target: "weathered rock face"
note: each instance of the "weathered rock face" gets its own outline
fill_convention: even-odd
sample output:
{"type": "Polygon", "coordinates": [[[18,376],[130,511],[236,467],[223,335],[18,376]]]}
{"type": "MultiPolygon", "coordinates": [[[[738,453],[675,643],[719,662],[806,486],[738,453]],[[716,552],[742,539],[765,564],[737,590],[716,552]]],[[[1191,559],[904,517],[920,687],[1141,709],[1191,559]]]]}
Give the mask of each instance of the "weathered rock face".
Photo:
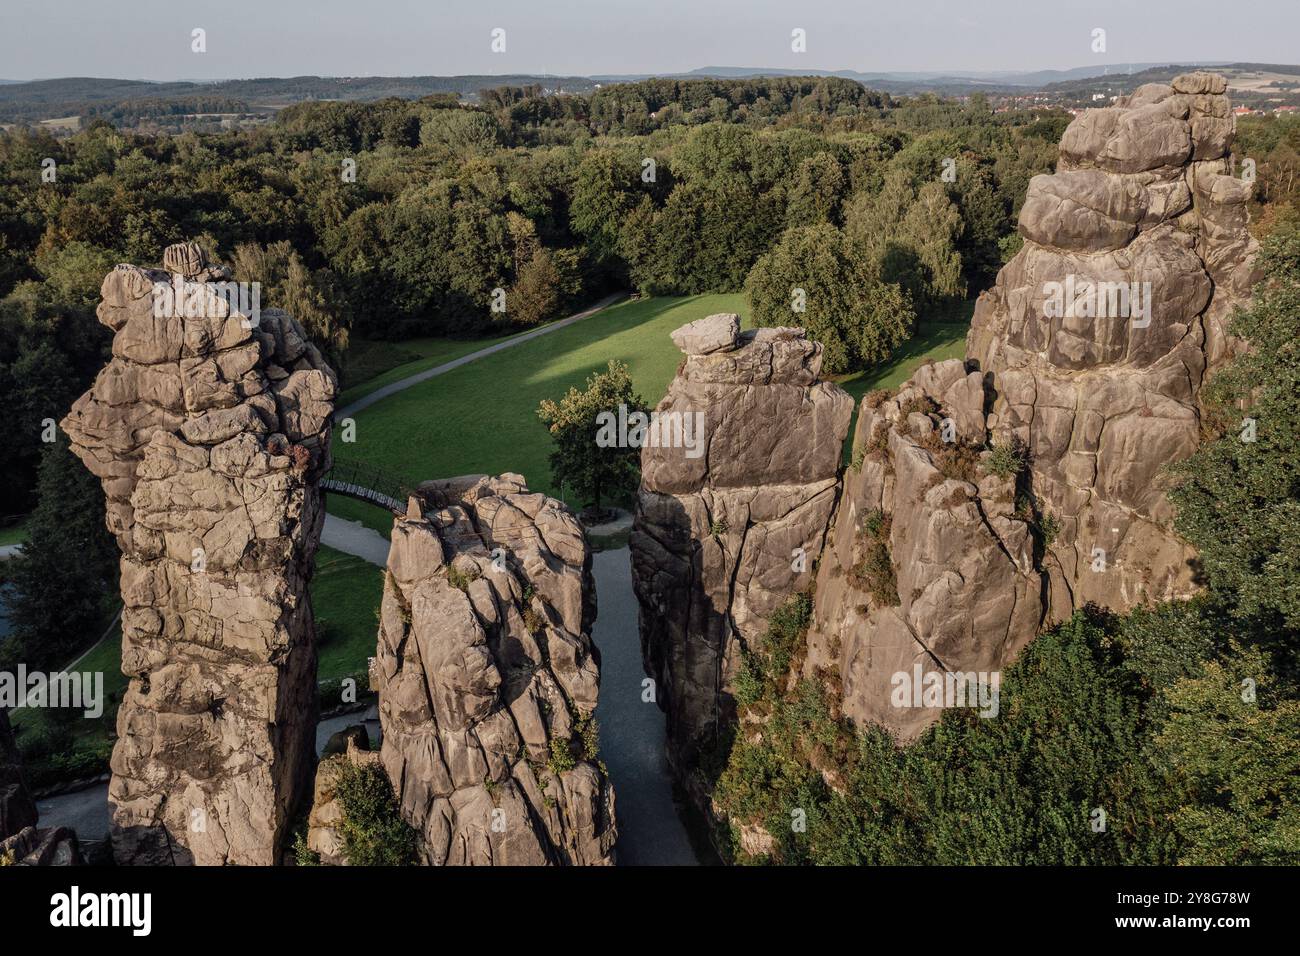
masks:
{"type": "Polygon", "coordinates": [[[883,724],[910,740],[938,716],[938,709],[893,706],[890,681],[899,673],[1000,671],[1039,630],[1090,602],[1122,611],[1138,604],[1189,596],[1195,589],[1192,550],[1173,533],[1166,467],[1192,453],[1199,441],[1201,383],[1234,349],[1224,330],[1228,315],[1250,292],[1254,243],[1246,231],[1249,185],[1230,176],[1229,152],[1234,127],[1222,77],[1194,73],[1140,88],[1113,107],[1082,113],[1063,135],[1057,173],[1033,178],[1019,221],[1024,246],[977,304],[964,362],[954,360],[923,368],[893,396],[865,399],[854,441],[860,469],[847,475],[830,546],[820,565],[806,673],[839,673],[846,714],[883,724]],[[1022,447],[1030,465],[1016,478],[995,476],[985,446],[1022,447]],[[883,546],[889,555],[898,594],[871,593],[865,562],[883,546]]]}
{"type": "Polygon", "coordinates": [[[673,442],[677,429],[660,425],[657,442],[642,448],[642,481],[630,543],[646,668],[656,681],[658,701],[668,714],[670,758],[680,772],[694,765],[699,753],[734,716],[732,689],[744,648],[763,638],[767,617],[793,593],[809,585],[835,501],[842,445],[852,413],[852,399],[835,385],[819,382],[822,348],[797,329],[765,329],[741,334],[735,315],[715,315],[677,330],[672,337],[688,355],[655,412],[663,423],[682,423],[686,441],[673,442]]]}
{"type": "Polygon", "coordinates": [[[40,828],[28,826],[7,839],[0,840],[0,860],[6,860],[11,865],[36,866],[78,866],[84,863],[75,832],[65,827],[40,828]]]}
{"type": "Polygon", "coordinates": [[[615,834],[613,789],[595,756],[594,712],[599,688],[599,656],[589,637],[596,610],[589,549],[577,519],[560,501],[528,491],[521,476],[508,474],[495,479],[478,476],[425,483],[393,529],[372,680],[380,698],[383,765],[398,794],[402,815],[420,834],[422,861],[430,865],[588,865],[611,863],[615,834]]]}
{"type": "Polygon", "coordinates": [[[337,380],[298,324],[281,310],[261,309],[260,317],[243,315],[206,283],[228,280],[227,271],[207,265],[197,245],[169,247],[164,260],[176,273],[120,265],[105,278],[98,318],[115,332],[112,360],[62,423],[76,452],[105,487],[109,527],[121,548],[123,670],[131,680],[119,711],[111,786],[114,853],[120,863],[276,864],[289,817],[310,783],[317,709],[313,620],[307,587],[324,513],[316,480],[329,463],[329,423],[337,380]],[[191,283],[180,297],[164,288],[179,279],[191,283]]]}
{"type": "Polygon", "coordinates": [[[4,840],[37,822],[37,811],[23,777],[20,758],[6,711],[0,709],[0,840],[4,840]]]}

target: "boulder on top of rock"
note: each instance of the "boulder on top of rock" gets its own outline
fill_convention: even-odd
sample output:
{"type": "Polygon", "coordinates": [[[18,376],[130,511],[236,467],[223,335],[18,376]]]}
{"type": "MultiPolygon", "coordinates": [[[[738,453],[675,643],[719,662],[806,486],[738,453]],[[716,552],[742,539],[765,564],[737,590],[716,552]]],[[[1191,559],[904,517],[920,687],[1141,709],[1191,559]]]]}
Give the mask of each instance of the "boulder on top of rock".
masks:
{"type": "Polygon", "coordinates": [[[671,333],[672,339],[679,349],[688,355],[703,355],[734,348],[740,329],[740,317],[733,313],[718,313],[692,322],[679,328],[671,333]]]}

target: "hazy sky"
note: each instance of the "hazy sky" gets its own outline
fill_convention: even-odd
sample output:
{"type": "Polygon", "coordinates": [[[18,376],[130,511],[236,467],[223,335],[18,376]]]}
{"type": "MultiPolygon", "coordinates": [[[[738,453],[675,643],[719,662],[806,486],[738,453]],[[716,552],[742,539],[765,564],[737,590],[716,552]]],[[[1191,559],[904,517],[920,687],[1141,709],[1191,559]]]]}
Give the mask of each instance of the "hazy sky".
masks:
{"type": "Polygon", "coordinates": [[[866,71],[1043,69],[1149,61],[1223,60],[1285,63],[1300,60],[1300,0],[830,0],[428,0],[0,0],[0,79],[29,79],[76,76],[158,79],[240,78],[253,76],[514,73],[588,74],[684,71],[708,65],[866,71]],[[506,29],[506,53],[492,53],[490,32],[495,26],[506,29]],[[807,53],[792,53],[790,36],[795,27],[807,31],[807,53]],[[1098,26],[1107,30],[1107,53],[1093,53],[1091,31],[1098,26]],[[191,52],[191,29],[206,29],[207,53],[191,52]]]}

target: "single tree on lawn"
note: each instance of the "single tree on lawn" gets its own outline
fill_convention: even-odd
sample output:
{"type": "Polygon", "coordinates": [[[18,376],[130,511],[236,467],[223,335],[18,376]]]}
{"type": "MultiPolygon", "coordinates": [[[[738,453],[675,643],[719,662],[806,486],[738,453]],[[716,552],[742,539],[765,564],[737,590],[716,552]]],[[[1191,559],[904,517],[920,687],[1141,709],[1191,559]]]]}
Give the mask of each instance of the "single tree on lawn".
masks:
{"type": "Polygon", "coordinates": [[[599,416],[606,412],[619,418],[621,405],[625,408],[623,421],[635,412],[648,413],[648,408],[634,391],[627,364],[611,360],[606,371],[589,376],[585,391],[572,387],[560,401],[544,400],[539,405],[539,416],[551,432],[555,445],[550,457],[553,481],[572,489],[578,500],[599,510],[603,500],[632,494],[639,483],[639,448],[626,441],[611,444],[596,442],[601,426],[599,416]]]}

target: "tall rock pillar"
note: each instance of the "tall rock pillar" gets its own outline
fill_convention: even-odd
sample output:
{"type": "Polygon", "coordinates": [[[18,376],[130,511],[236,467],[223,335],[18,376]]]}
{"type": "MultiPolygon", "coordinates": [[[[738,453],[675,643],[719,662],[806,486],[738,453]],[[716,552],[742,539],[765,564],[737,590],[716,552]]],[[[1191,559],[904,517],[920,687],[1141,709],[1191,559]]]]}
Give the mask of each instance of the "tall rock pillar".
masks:
{"type": "Polygon", "coordinates": [[[317,717],[316,658],[308,582],[324,516],[318,477],[329,465],[329,430],[337,379],[296,321],[281,310],[255,308],[256,298],[228,283],[229,271],[209,265],[195,243],[168,247],[164,272],[119,264],[104,280],[98,316],[114,333],[111,360],[61,424],[79,457],[104,484],[108,525],[121,548],[122,668],[130,680],[119,710],[110,789],[113,847],[119,864],[277,864],[290,817],[310,785],[317,717]]]}
{"type": "Polygon", "coordinates": [[[596,610],[590,552],[580,523],[562,502],[528,490],[521,475],[477,476],[422,483],[405,516],[395,519],[381,610],[381,626],[372,679],[379,694],[383,739],[380,757],[397,794],[403,818],[417,831],[421,861],[429,865],[596,865],[612,863],[616,833],[613,790],[597,754],[596,726],[592,719],[599,691],[599,656],[589,637],[596,610]]]}
{"type": "Polygon", "coordinates": [[[852,399],[837,386],[819,381],[823,350],[799,329],[777,328],[740,333],[738,316],[723,313],[678,329],[672,337],[686,357],[656,412],[642,456],[642,481],[630,543],[646,670],[655,680],[657,699],[668,715],[669,758],[683,780],[734,717],[733,683],[740,666],[742,649],[762,639],[768,615],[797,591],[809,586],[836,498],[842,445],[852,412],[852,399]]]}
{"type": "Polygon", "coordinates": [[[1246,300],[1253,281],[1255,244],[1246,229],[1250,184],[1231,175],[1230,153],[1234,124],[1223,77],[1193,72],[1165,84],[1146,84],[1111,107],[1081,113],[1064,132],[1056,173],[1032,178],[1018,224],[1025,243],[977,303],[965,358],[926,366],[896,391],[864,399],[855,440],[856,469],[846,481],[829,547],[819,570],[816,606],[805,665],[807,677],[835,675],[845,714],[861,722],[880,723],[910,741],[939,716],[940,708],[898,705],[891,692],[916,671],[992,675],[1004,668],[1039,631],[1091,603],[1122,612],[1140,604],[1184,598],[1196,592],[1195,552],[1173,530],[1169,466],[1189,456],[1200,443],[1202,383],[1237,347],[1224,330],[1234,308],[1246,300]]]}

